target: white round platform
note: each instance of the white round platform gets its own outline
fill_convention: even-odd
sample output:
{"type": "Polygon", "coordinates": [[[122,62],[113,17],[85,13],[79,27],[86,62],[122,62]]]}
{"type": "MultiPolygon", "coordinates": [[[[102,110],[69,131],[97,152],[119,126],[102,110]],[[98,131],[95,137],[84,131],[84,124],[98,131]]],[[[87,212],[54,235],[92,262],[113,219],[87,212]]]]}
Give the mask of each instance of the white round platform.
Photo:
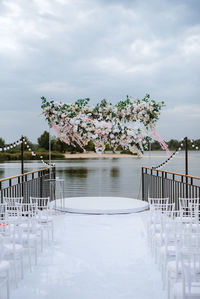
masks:
{"type": "Polygon", "coordinates": [[[65,198],[61,200],[59,199],[56,200],[56,208],[66,212],[85,214],[117,214],[132,213],[144,211],[148,208],[148,203],[144,201],[130,198],[114,197],[74,197],[70,198],[65,198]]]}

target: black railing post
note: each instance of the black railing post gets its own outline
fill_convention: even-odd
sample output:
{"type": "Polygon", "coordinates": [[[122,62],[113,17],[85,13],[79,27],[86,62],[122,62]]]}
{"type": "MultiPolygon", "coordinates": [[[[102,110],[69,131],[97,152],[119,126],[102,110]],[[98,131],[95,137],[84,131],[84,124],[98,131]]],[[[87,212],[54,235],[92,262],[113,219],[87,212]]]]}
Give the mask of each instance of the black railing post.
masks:
{"type": "Polygon", "coordinates": [[[39,178],[38,176],[39,179],[40,189],[40,197],[43,197],[43,178],[42,173],[38,173],[39,178]]]}
{"type": "Polygon", "coordinates": [[[146,200],[144,198],[144,170],[142,166],[142,200],[146,200]]]}
{"type": "Polygon", "coordinates": [[[22,134],[21,141],[21,174],[24,174],[24,144],[23,146],[24,140],[23,136],[22,134]]]}
{"type": "Polygon", "coordinates": [[[165,187],[164,178],[164,172],[161,173],[162,178],[161,176],[161,183],[162,181],[161,185],[162,193],[162,198],[165,198],[165,189],[164,185],[165,187]]]}
{"type": "Polygon", "coordinates": [[[184,138],[185,144],[185,167],[186,183],[186,198],[188,198],[188,176],[187,178],[188,172],[188,138],[186,137],[184,138]]]}
{"type": "Polygon", "coordinates": [[[185,175],[188,175],[188,139],[189,138],[185,137],[185,175]]]}

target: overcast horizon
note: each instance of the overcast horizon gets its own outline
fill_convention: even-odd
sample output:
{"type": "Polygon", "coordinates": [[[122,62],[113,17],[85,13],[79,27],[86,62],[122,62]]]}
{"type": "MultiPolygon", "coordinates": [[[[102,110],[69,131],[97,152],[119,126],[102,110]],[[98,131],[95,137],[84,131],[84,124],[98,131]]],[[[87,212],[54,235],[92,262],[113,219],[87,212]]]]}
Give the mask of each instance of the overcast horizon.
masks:
{"type": "Polygon", "coordinates": [[[114,103],[127,97],[126,95],[143,98],[147,92],[157,101],[165,101],[166,106],[163,110],[156,129],[159,135],[165,140],[174,139],[180,139],[185,136],[195,139],[199,138],[200,104],[199,96],[200,92],[200,1],[174,0],[163,1],[115,0],[29,0],[9,0],[0,2],[0,61],[1,71],[0,76],[1,82],[0,137],[4,138],[7,143],[15,141],[23,134],[35,143],[44,130],[48,130],[48,125],[41,113],[41,95],[49,98],[53,97],[56,101],[72,102],[80,98],[90,97],[92,104],[104,98],[114,103]]]}

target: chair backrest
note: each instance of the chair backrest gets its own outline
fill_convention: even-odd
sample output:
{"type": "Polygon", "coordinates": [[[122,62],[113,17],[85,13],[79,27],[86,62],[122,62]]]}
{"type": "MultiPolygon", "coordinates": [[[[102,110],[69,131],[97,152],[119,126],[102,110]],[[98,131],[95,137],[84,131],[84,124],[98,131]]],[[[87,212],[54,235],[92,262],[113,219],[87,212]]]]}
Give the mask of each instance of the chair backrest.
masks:
{"type": "Polygon", "coordinates": [[[17,203],[23,203],[23,197],[3,197],[3,202],[7,203],[7,205],[9,205],[14,206],[16,202],[17,203]]]}
{"type": "Polygon", "coordinates": [[[148,202],[151,210],[151,207],[154,207],[152,206],[157,205],[157,208],[159,204],[160,205],[163,207],[163,206],[168,204],[169,202],[169,198],[148,198],[148,202]]]}
{"type": "Polygon", "coordinates": [[[179,198],[179,204],[180,210],[187,211],[189,211],[189,205],[191,204],[195,205],[193,204],[199,204],[200,200],[199,198],[179,198]]]}
{"type": "Polygon", "coordinates": [[[1,238],[2,236],[4,237],[10,235],[11,229],[11,222],[9,220],[9,214],[7,210],[7,205],[6,203],[2,203],[1,205],[0,203],[0,234],[1,238]]]}
{"type": "Polygon", "coordinates": [[[1,235],[1,232],[0,235],[0,264],[3,259],[6,252],[6,250],[4,246],[4,239],[1,235]]]}
{"type": "Polygon", "coordinates": [[[22,216],[33,217],[36,215],[37,209],[37,204],[33,203],[27,203],[19,204],[21,203],[16,203],[16,207],[21,211],[21,214],[22,216]]]}
{"type": "MultiPolygon", "coordinates": [[[[200,248],[198,244],[191,246],[191,244],[186,248],[182,248],[180,256],[183,276],[182,283],[183,295],[183,299],[189,296],[195,295],[192,293],[192,286],[197,280],[197,278],[200,272],[200,248]]],[[[199,294],[195,294],[197,296],[194,298],[200,298],[200,291],[199,289],[199,294]]],[[[199,238],[199,237],[200,236],[196,237],[199,238]]]]}
{"type": "Polygon", "coordinates": [[[0,221],[3,220],[5,220],[7,217],[7,204],[5,203],[1,203],[0,206],[0,221]]]}
{"type": "Polygon", "coordinates": [[[190,202],[189,204],[189,208],[191,217],[193,217],[196,221],[198,224],[200,220],[200,203],[198,202],[199,203],[190,202]]]}
{"type": "Polygon", "coordinates": [[[17,202],[9,201],[8,202],[4,201],[1,205],[0,203],[1,219],[3,216],[6,220],[7,219],[9,218],[11,221],[11,217],[14,222],[18,221],[18,219],[21,215],[21,208],[17,206],[17,202]]]}
{"type": "Polygon", "coordinates": [[[35,204],[37,204],[37,208],[41,210],[49,209],[50,205],[50,198],[48,197],[30,197],[30,203],[35,204]]]}

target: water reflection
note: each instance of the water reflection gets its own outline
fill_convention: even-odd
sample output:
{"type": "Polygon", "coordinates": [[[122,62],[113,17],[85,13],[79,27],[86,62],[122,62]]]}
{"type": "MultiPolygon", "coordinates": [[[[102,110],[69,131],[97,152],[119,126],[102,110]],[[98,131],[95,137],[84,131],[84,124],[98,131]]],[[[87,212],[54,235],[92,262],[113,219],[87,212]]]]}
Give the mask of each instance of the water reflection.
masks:
{"type": "Polygon", "coordinates": [[[88,176],[88,168],[77,168],[69,167],[69,168],[62,170],[59,169],[57,172],[59,177],[59,175],[62,175],[67,176],[73,178],[71,177],[78,178],[87,178],[88,176]]]}
{"type": "MultiPolygon", "coordinates": [[[[140,159],[137,159],[132,157],[128,158],[98,159],[85,159],[54,161],[56,164],[56,176],[65,180],[65,197],[88,196],[117,196],[137,198],[139,193],[141,197],[141,190],[140,186],[141,178],[141,166],[143,165],[148,166],[157,165],[166,160],[166,156],[164,152],[153,152],[150,154],[146,153],[144,157],[140,159]]],[[[21,166],[19,161],[8,161],[4,163],[0,163],[0,178],[12,176],[20,173],[21,166]]],[[[195,176],[199,176],[199,170],[200,152],[189,152],[189,173],[195,176]]],[[[184,153],[180,153],[178,156],[167,164],[166,170],[178,172],[184,172],[184,153]]],[[[25,167],[26,171],[30,171],[38,169],[42,167],[41,163],[38,161],[25,161],[25,167]]]]}
{"type": "Polygon", "coordinates": [[[5,170],[4,169],[0,169],[0,178],[3,178],[4,176],[5,170]]]}
{"type": "Polygon", "coordinates": [[[112,167],[110,171],[110,176],[113,177],[119,177],[120,173],[120,169],[117,167],[112,167]]]}

